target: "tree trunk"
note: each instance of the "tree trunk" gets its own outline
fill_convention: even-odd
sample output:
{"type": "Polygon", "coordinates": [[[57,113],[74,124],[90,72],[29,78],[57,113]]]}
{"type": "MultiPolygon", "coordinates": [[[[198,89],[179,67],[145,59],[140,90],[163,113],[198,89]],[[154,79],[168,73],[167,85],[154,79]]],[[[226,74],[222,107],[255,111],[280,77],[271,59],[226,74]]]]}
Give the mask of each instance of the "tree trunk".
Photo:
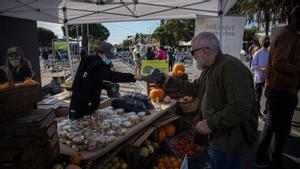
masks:
{"type": "Polygon", "coordinates": [[[82,40],[82,47],[85,47],[83,48],[88,49],[88,39],[86,31],[85,27],[86,29],[86,24],[83,24],[82,40]]]}
{"type": "Polygon", "coordinates": [[[270,23],[270,16],[269,11],[266,11],[264,12],[265,16],[265,24],[266,22],[265,29],[265,36],[268,36],[270,23]]]}

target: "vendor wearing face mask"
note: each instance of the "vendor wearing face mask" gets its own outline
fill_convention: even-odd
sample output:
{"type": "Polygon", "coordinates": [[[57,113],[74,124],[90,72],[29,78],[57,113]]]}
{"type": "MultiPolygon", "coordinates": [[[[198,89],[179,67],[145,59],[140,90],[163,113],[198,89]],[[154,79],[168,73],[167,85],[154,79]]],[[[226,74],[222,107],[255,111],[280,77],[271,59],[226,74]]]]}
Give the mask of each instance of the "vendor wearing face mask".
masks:
{"type": "Polygon", "coordinates": [[[33,73],[30,61],[25,58],[22,50],[18,47],[12,47],[7,50],[6,64],[7,68],[11,73],[13,78],[14,83],[15,82],[17,82],[26,80],[26,78],[31,78],[33,74],[33,73]]]}
{"type": "Polygon", "coordinates": [[[142,77],[139,75],[133,75],[128,73],[124,73],[116,72],[111,70],[111,62],[109,58],[114,58],[113,52],[114,50],[113,46],[109,43],[103,41],[96,50],[96,55],[89,55],[83,58],[80,63],[73,83],[72,90],[73,91],[71,99],[69,114],[70,119],[77,119],[89,114],[90,114],[97,109],[100,103],[100,99],[101,91],[104,87],[104,80],[112,82],[134,82],[137,80],[142,80],[142,77]]]}

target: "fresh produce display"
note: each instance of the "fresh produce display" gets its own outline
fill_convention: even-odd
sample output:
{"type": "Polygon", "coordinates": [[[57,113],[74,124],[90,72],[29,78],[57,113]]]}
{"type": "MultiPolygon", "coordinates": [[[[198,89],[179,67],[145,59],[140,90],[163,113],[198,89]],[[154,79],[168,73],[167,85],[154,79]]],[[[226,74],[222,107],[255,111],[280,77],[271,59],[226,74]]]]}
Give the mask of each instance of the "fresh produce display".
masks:
{"type": "Polygon", "coordinates": [[[182,76],[185,72],[185,66],[182,64],[175,64],[172,69],[171,75],[172,74],[174,76],[182,76]]]}
{"type": "Polygon", "coordinates": [[[175,135],[176,129],[175,125],[173,124],[167,124],[161,127],[164,129],[164,130],[166,134],[166,137],[169,138],[173,137],[175,135]]]}
{"type": "Polygon", "coordinates": [[[154,101],[155,102],[157,98],[160,102],[161,101],[164,99],[165,95],[165,93],[163,89],[159,88],[155,88],[151,90],[149,94],[150,98],[151,96],[152,101],[154,101]]]}
{"type": "Polygon", "coordinates": [[[110,162],[103,167],[99,169],[126,169],[128,168],[128,164],[122,159],[119,158],[121,157],[116,156],[112,158],[110,162]]]}
{"type": "Polygon", "coordinates": [[[147,157],[153,153],[159,148],[159,144],[156,142],[151,142],[151,141],[147,139],[144,143],[140,150],[140,155],[141,157],[145,157],[145,158],[147,157]]]}
{"type": "Polygon", "coordinates": [[[32,85],[39,84],[37,82],[30,78],[26,79],[23,83],[25,85],[32,85]]]}
{"type": "Polygon", "coordinates": [[[200,146],[193,143],[192,142],[192,136],[189,134],[184,135],[184,136],[177,139],[176,138],[176,142],[172,145],[172,149],[178,154],[181,159],[183,159],[185,155],[186,153],[188,157],[192,156],[193,152],[198,151],[200,150],[200,146]]]}
{"type": "Polygon", "coordinates": [[[154,169],[179,169],[181,165],[182,160],[179,158],[178,158],[171,156],[165,156],[167,157],[162,157],[157,160],[157,164],[152,168],[154,169]]]}
{"type": "Polygon", "coordinates": [[[125,113],[123,109],[114,109],[111,107],[106,107],[108,108],[98,110],[92,115],[85,116],[81,119],[77,120],[72,120],[68,119],[61,121],[58,125],[58,134],[60,138],[60,142],[69,146],[76,151],[80,151],[85,150],[92,151],[98,148],[101,148],[114,141],[118,136],[123,135],[127,132],[127,129],[137,124],[143,120],[146,113],[144,112],[133,112],[125,113]]]}
{"type": "Polygon", "coordinates": [[[80,153],[69,156],[60,154],[56,159],[55,162],[56,164],[53,165],[52,169],[92,169],[92,161],[84,159],[83,158],[80,153]]]}
{"type": "MultiPolygon", "coordinates": [[[[29,85],[34,85],[39,83],[35,81],[30,78],[22,82],[15,83],[12,85],[16,87],[20,86],[29,85]]],[[[7,83],[0,83],[0,91],[4,91],[10,88],[12,86],[8,83],[10,82],[5,82],[7,83]]]]}

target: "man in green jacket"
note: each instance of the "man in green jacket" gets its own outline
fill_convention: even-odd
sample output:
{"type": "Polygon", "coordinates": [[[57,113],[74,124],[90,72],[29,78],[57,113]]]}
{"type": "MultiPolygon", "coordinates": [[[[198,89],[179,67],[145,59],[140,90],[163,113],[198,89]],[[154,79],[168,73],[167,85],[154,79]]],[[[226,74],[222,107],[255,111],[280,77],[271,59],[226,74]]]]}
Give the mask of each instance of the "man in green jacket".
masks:
{"type": "Polygon", "coordinates": [[[207,32],[202,32],[192,39],[192,49],[191,53],[197,64],[197,68],[202,70],[200,77],[192,83],[175,77],[166,76],[166,83],[176,87],[184,94],[198,97],[199,101],[199,118],[196,118],[195,131],[201,134],[205,134],[209,136],[209,142],[211,153],[211,161],[213,169],[241,169],[240,159],[243,155],[253,148],[257,137],[258,114],[255,101],[254,84],[251,72],[244,64],[237,59],[221,52],[219,42],[214,34],[207,32]]]}

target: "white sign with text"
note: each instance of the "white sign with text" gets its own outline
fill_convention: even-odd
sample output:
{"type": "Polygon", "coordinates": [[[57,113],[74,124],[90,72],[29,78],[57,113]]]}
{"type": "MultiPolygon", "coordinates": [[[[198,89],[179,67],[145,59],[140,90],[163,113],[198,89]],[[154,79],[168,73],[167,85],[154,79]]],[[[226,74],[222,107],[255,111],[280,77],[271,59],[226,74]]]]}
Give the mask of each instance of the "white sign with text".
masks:
{"type": "MultiPolygon", "coordinates": [[[[239,59],[240,59],[240,54],[242,43],[245,26],[246,22],[246,18],[245,17],[237,16],[223,16],[222,19],[222,44],[221,48],[223,52],[233,56],[239,59]]],[[[195,35],[205,31],[214,33],[218,38],[220,41],[220,18],[218,17],[197,16],[195,22],[195,35]]],[[[193,79],[195,79],[199,78],[200,74],[200,70],[197,69],[196,64],[197,63],[193,63],[193,79]]]]}

